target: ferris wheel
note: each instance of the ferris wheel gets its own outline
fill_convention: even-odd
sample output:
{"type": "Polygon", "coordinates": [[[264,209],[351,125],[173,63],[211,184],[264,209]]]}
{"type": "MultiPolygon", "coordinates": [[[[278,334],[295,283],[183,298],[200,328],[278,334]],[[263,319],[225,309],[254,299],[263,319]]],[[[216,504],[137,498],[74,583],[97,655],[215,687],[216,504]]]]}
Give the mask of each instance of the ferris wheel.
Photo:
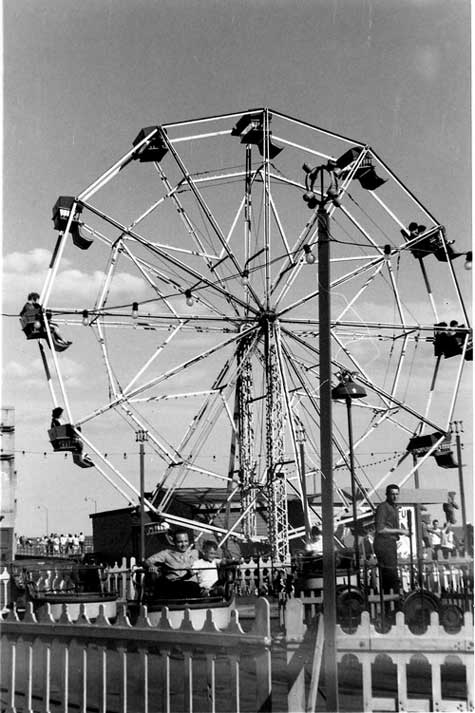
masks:
{"type": "Polygon", "coordinates": [[[140,494],[126,468],[109,454],[124,440],[125,429],[144,432],[157,461],[156,485],[145,504],[158,517],[214,533],[223,542],[230,536],[246,541],[257,536],[257,510],[264,511],[273,558],[288,561],[290,539],[303,533],[289,524],[288,498],[301,502],[308,523],[320,520],[319,291],[317,246],[323,228],[330,242],[331,363],[334,391],[332,439],[335,471],[336,524],[349,518],[349,509],[357,496],[360,515],[371,512],[379,492],[389,481],[404,485],[417,468],[411,454],[418,454],[418,467],[443,455],[464,369],[471,358],[471,330],[455,268],[463,263],[439,221],[368,145],[266,108],[142,128],[122,157],[76,196],[60,196],[52,211],[57,240],[35,319],[25,316],[22,326],[28,338],[38,339],[54,407],[64,407],[66,425],[49,433],[55,450],[72,450],[77,466],[93,468],[130,502],[140,494]],[[232,526],[203,517],[192,521],[169,512],[176,490],[204,486],[226,488],[225,504],[239,498],[242,512],[232,526]],[[71,357],[84,364],[82,389],[70,388],[64,366],[71,357]],[[84,274],[83,293],[67,297],[67,283],[84,274]]]}

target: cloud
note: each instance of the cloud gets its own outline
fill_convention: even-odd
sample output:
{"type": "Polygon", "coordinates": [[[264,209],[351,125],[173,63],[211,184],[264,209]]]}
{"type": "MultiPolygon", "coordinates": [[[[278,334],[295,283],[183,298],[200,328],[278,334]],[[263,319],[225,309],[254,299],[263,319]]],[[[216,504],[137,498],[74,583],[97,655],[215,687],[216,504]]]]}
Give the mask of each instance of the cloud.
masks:
{"type": "MultiPolygon", "coordinates": [[[[28,293],[33,290],[40,292],[45,280],[47,271],[51,258],[51,251],[40,248],[36,248],[28,252],[13,252],[5,256],[3,266],[4,275],[3,284],[3,299],[6,309],[20,309],[28,293]]],[[[53,285],[52,296],[52,301],[64,306],[82,307],[84,303],[90,304],[99,292],[104,282],[105,272],[98,270],[90,273],[69,267],[71,263],[68,259],[63,259],[53,285]]],[[[108,297],[114,300],[130,301],[132,296],[137,299],[146,294],[147,286],[142,277],[125,272],[118,272],[114,275],[108,297]]]]}
{"type": "MultiPolygon", "coordinates": [[[[79,300],[90,305],[98,294],[104,283],[105,275],[104,271],[96,270],[91,274],[75,269],[69,269],[58,272],[52,291],[52,301],[67,305],[82,306],[77,304],[79,300]]],[[[146,291],[147,287],[145,281],[141,278],[125,272],[119,272],[114,275],[109,292],[109,301],[122,299],[129,302],[132,296],[138,300],[146,291]]]]}
{"type": "Polygon", "coordinates": [[[33,274],[43,270],[46,270],[51,258],[51,251],[41,248],[37,248],[25,253],[16,251],[5,256],[4,261],[4,270],[5,274],[10,273],[16,275],[29,274],[33,274]]]}
{"type": "MultiPolygon", "coordinates": [[[[27,386],[33,388],[40,386],[44,387],[45,381],[44,368],[40,358],[36,358],[26,364],[13,360],[6,363],[3,369],[3,374],[4,378],[17,379],[21,381],[23,389],[27,386]]],[[[84,371],[84,367],[77,362],[67,357],[63,356],[61,360],[61,374],[65,384],[70,387],[81,387],[81,376],[84,371]]]]}

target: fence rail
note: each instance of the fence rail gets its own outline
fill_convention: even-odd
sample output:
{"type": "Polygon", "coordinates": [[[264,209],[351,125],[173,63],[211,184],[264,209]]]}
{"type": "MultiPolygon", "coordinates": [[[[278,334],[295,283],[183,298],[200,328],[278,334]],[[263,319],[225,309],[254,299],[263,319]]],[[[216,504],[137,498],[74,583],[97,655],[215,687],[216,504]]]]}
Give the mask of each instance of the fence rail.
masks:
{"type": "MultiPolygon", "coordinates": [[[[2,709],[7,713],[26,711],[73,711],[111,713],[128,713],[162,711],[238,713],[273,711],[300,713],[326,709],[321,697],[325,682],[317,677],[323,641],[316,638],[316,624],[306,627],[303,620],[304,604],[298,599],[287,600],[284,632],[272,631],[269,602],[261,597],[256,603],[254,623],[250,631],[244,631],[237,611],[233,611],[229,625],[218,631],[210,609],[203,627],[194,631],[189,612],[178,629],[171,626],[166,608],[156,626],[150,624],[146,608],[142,607],[137,621],[131,624],[123,604],[115,621],[108,620],[102,611],[95,621],[89,620],[84,611],[77,621],[71,622],[66,604],[60,621],[54,620],[48,607],[35,615],[30,603],[22,621],[12,610],[1,621],[2,651],[2,709]]],[[[383,635],[374,628],[366,611],[355,632],[350,634],[337,627],[336,637],[341,702],[350,697],[353,704],[351,710],[448,711],[473,711],[473,615],[466,613],[462,629],[457,635],[449,635],[433,613],[426,633],[414,635],[405,624],[400,612],[391,630],[383,635]],[[463,669],[457,694],[447,698],[446,666],[463,669]],[[412,669],[420,670],[422,659],[426,694],[416,697],[408,684],[412,669]],[[392,691],[381,691],[381,681],[392,670],[392,691]]]]}
{"type": "Polygon", "coordinates": [[[35,617],[31,602],[22,621],[13,610],[2,622],[2,680],[7,689],[2,691],[3,709],[10,713],[22,710],[54,710],[60,705],[65,712],[77,707],[82,711],[99,710],[103,713],[143,711],[234,711],[245,710],[244,700],[247,696],[247,711],[272,711],[270,609],[267,600],[256,600],[255,619],[252,630],[245,632],[240,625],[238,612],[234,610],[228,627],[218,630],[213,620],[212,610],[208,610],[206,621],[199,631],[194,630],[188,613],[179,629],[173,629],[168,619],[168,610],[164,608],[159,624],[151,626],[145,606],[133,626],[127,616],[125,605],[121,606],[116,620],[112,623],[101,613],[94,623],[88,620],[83,609],[81,617],[74,623],[69,617],[67,604],[59,622],[53,619],[49,606],[35,617]]]}

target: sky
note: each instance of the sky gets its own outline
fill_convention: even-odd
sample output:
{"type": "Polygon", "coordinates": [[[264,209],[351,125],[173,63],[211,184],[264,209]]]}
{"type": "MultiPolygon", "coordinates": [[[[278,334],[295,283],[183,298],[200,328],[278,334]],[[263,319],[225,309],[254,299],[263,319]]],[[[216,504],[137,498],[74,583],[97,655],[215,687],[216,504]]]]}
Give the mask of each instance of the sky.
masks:
{"type": "MultiPolygon", "coordinates": [[[[59,195],[76,195],[125,153],[142,127],[246,110],[266,106],[370,145],[439,218],[460,251],[471,249],[470,6],[468,0],[220,0],[82,0],[51,0],[41,4],[32,0],[4,0],[3,307],[2,404],[16,408],[17,532],[27,534],[70,530],[90,532],[89,513],[124,505],[106,481],[76,468],[60,454],[52,454],[46,437],[51,403],[36,345],[26,341],[18,326],[17,315],[29,290],[41,291],[55,239],[51,223],[51,208],[59,195]]],[[[85,349],[65,355],[63,366],[72,402],[90,398],[99,368],[85,349]]],[[[464,421],[463,443],[468,510],[472,518],[472,419],[471,377],[464,376],[454,417],[464,421]]],[[[76,297],[76,306],[83,308],[85,287],[101,269],[89,254],[83,267],[67,261],[58,278],[76,297]]],[[[422,486],[437,485],[459,491],[455,470],[426,476],[422,486]]],[[[471,277],[457,264],[461,290],[470,312],[471,277]]],[[[137,446],[130,438],[115,448],[136,460],[137,446]]],[[[153,461],[147,461],[149,488],[156,480],[153,461]]],[[[110,433],[101,435],[110,450],[110,433]]],[[[133,200],[124,189],[121,200],[133,200]]]]}

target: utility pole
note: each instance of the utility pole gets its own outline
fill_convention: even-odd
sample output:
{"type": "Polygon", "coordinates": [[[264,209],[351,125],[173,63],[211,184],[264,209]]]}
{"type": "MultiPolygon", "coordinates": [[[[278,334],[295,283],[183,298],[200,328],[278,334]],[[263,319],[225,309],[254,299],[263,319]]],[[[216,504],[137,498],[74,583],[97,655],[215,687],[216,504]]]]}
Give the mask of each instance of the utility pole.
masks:
{"type": "Polygon", "coordinates": [[[451,430],[455,433],[456,441],[459,482],[461,513],[463,531],[464,541],[464,546],[465,554],[468,555],[468,533],[466,515],[466,509],[465,494],[463,474],[462,454],[461,433],[463,433],[463,422],[461,421],[453,421],[451,424],[451,430]]]}
{"type": "Polygon", "coordinates": [[[321,200],[318,210],[318,280],[319,302],[319,347],[320,355],[319,378],[320,402],[320,434],[322,513],[324,633],[325,649],[324,664],[327,711],[334,713],[338,712],[338,675],[336,651],[336,573],[334,543],[334,510],[333,487],[331,374],[331,320],[330,286],[329,217],[323,202],[323,178],[322,176],[321,200]]]}
{"type": "Polygon", "coordinates": [[[144,511],[145,487],[145,451],[144,444],[148,439],[148,432],[145,430],[138,430],[136,433],[136,441],[139,442],[140,477],[140,535],[139,558],[142,563],[145,558],[145,515],[144,511]]]}

